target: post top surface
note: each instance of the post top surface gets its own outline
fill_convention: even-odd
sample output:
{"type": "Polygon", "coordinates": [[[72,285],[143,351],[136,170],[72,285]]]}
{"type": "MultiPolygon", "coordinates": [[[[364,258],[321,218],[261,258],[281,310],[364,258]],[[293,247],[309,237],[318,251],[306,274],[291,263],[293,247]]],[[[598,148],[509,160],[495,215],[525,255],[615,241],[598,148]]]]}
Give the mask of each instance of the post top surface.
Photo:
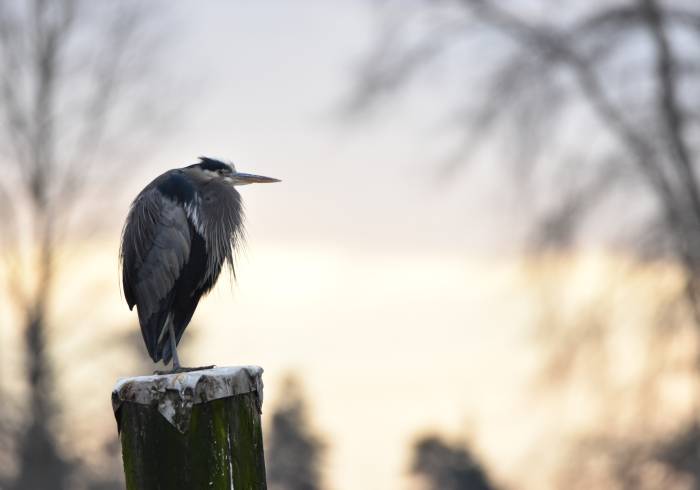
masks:
{"type": "Polygon", "coordinates": [[[188,426],[193,405],[241,394],[255,392],[258,399],[258,409],[261,408],[263,396],[262,368],[258,366],[237,366],[235,367],[222,367],[197,371],[161,375],[141,376],[118,379],[112,393],[112,403],[115,416],[119,420],[118,411],[122,403],[129,402],[157,406],[160,413],[181,432],[185,432],[188,426]]]}

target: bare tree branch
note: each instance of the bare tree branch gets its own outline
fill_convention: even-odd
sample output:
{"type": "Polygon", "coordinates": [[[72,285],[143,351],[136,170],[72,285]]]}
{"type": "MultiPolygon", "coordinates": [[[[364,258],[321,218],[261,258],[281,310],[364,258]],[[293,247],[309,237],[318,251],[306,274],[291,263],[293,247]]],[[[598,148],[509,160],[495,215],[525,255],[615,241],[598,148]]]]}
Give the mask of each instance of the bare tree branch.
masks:
{"type": "MultiPolygon", "coordinates": [[[[413,32],[379,48],[381,55],[370,59],[368,71],[392,82],[384,86],[359,83],[364,105],[385,101],[430,65],[419,59],[406,70],[394,70],[395,64],[423,42],[436,47],[426,59],[466,66],[463,93],[455,95],[452,115],[460,143],[449,161],[451,171],[467,162],[486,143],[498,160],[518,164],[504,175],[514,175],[520,192],[518,212],[529,218],[532,232],[526,239],[529,254],[577,247],[586,237],[587,225],[614,226],[627,247],[646,257],[672,259],[681,271],[684,297],[672,297],[673,318],[654,318],[653,329],[674,327],[674,334],[690,323],[696,340],[700,326],[700,192],[697,173],[700,155],[700,112],[696,109],[700,84],[697,56],[700,45],[700,7],[692,2],[663,2],[659,0],[627,0],[612,2],[509,2],[501,0],[427,0],[422,4],[426,13],[450,5],[455,19],[470,27],[432,40],[413,32]],[[466,43],[477,31],[482,43],[466,43]]],[[[595,377],[596,397],[620,396],[606,389],[606,377],[615,366],[608,354],[608,337],[619,327],[605,316],[609,295],[596,299],[571,321],[561,313],[561,279],[535,300],[544,309],[539,324],[549,327],[545,333],[550,372],[569,380],[574,369],[595,377]]],[[[659,442],[646,433],[641,441],[606,439],[599,444],[616,460],[611,469],[621,488],[638,488],[643,482],[641,464],[663,464],[675,478],[679,474],[650,449],[659,442]]],[[[671,349],[659,344],[674,336],[667,330],[650,337],[637,397],[640,420],[647,421],[670,370],[667,359],[671,349]]],[[[697,378],[697,364],[684,363],[684,375],[697,378]]],[[[691,483],[696,486],[700,474],[693,465],[691,483]]],[[[693,445],[681,451],[697,460],[693,445]]],[[[609,247],[617,246],[605,235],[609,247]]],[[[609,411],[618,406],[608,402],[609,411]]]]}
{"type": "Polygon", "coordinates": [[[53,373],[47,351],[49,347],[48,327],[56,282],[59,245],[76,230],[69,227],[70,214],[82,200],[95,179],[94,169],[99,167],[98,149],[105,139],[118,140],[121,136],[112,124],[116,116],[142,109],[125,89],[138,79],[145,80],[145,73],[132,73],[127,68],[135,56],[147,56],[153,61],[153,53],[137,52],[133,46],[141,42],[137,35],[146,18],[144,8],[137,2],[120,2],[115,6],[78,0],[32,0],[18,3],[0,2],[0,60],[3,64],[0,80],[0,144],[7,147],[7,160],[16,171],[16,186],[0,184],[0,212],[11,217],[0,221],[0,234],[3,238],[2,257],[10,298],[22,321],[28,391],[26,426],[17,445],[19,453],[19,476],[8,488],[66,488],[68,474],[76,468],[57,445],[49,424],[56,414],[51,388],[53,373]]]}
{"type": "Polygon", "coordinates": [[[640,0],[643,12],[654,42],[656,50],[656,72],[660,87],[659,102],[659,112],[666,125],[666,137],[671,153],[676,159],[681,182],[687,193],[693,212],[695,225],[700,225],[700,196],[697,186],[697,176],[692,166],[690,154],[685,138],[685,120],[679,105],[676,87],[677,79],[677,69],[666,32],[662,20],[662,15],[655,0],[640,0]]]}

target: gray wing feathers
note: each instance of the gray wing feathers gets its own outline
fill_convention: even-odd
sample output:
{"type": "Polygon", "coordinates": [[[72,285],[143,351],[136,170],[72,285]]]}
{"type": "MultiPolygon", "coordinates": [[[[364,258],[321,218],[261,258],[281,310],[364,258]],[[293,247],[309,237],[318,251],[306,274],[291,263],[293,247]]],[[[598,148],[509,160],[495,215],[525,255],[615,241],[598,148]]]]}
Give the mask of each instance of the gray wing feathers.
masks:
{"type": "Polygon", "coordinates": [[[133,204],[122,241],[122,254],[125,296],[130,306],[137,303],[140,322],[144,326],[150,317],[161,309],[161,302],[171,291],[178,276],[189,256],[191,240],[190,227],[185,211],[179,204],[163,196],[154,188],[143,193],[133,204]]]}

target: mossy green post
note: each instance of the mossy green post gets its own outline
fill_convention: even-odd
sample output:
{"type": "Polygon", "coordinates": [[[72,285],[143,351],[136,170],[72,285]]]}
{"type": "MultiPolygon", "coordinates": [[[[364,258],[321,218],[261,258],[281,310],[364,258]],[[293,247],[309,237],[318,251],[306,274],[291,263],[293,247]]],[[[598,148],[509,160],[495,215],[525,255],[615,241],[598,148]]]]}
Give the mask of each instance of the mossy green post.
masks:
{"type": "Polygon", "coordinates": [[[239,368],[222,368],[223,373],[200,371],[178,375],[144,377],[121,381],[113,393],[113,402],[119,428],[127,490],[231,490],[257,490],[266,489],[263,443],[260,415],[262,395],[261,373],[237,372],[232,376],[231,369],[247,369],[252,367],[239,368]]]}

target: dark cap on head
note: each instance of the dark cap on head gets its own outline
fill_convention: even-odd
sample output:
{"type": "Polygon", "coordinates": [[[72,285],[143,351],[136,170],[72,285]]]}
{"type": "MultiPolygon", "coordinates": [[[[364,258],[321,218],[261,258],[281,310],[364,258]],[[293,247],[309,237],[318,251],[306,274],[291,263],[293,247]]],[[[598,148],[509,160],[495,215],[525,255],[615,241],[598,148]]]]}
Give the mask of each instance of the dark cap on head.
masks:
{"type": "Polygon", "coordinates": [[[216,159],[201,156],[200,158],[199,156],[200,162],[189,167],[197,166],[205,170],[213,171],[224,170],[231,170],[233,166],[232,164],[226,163],[216,159]]]}

